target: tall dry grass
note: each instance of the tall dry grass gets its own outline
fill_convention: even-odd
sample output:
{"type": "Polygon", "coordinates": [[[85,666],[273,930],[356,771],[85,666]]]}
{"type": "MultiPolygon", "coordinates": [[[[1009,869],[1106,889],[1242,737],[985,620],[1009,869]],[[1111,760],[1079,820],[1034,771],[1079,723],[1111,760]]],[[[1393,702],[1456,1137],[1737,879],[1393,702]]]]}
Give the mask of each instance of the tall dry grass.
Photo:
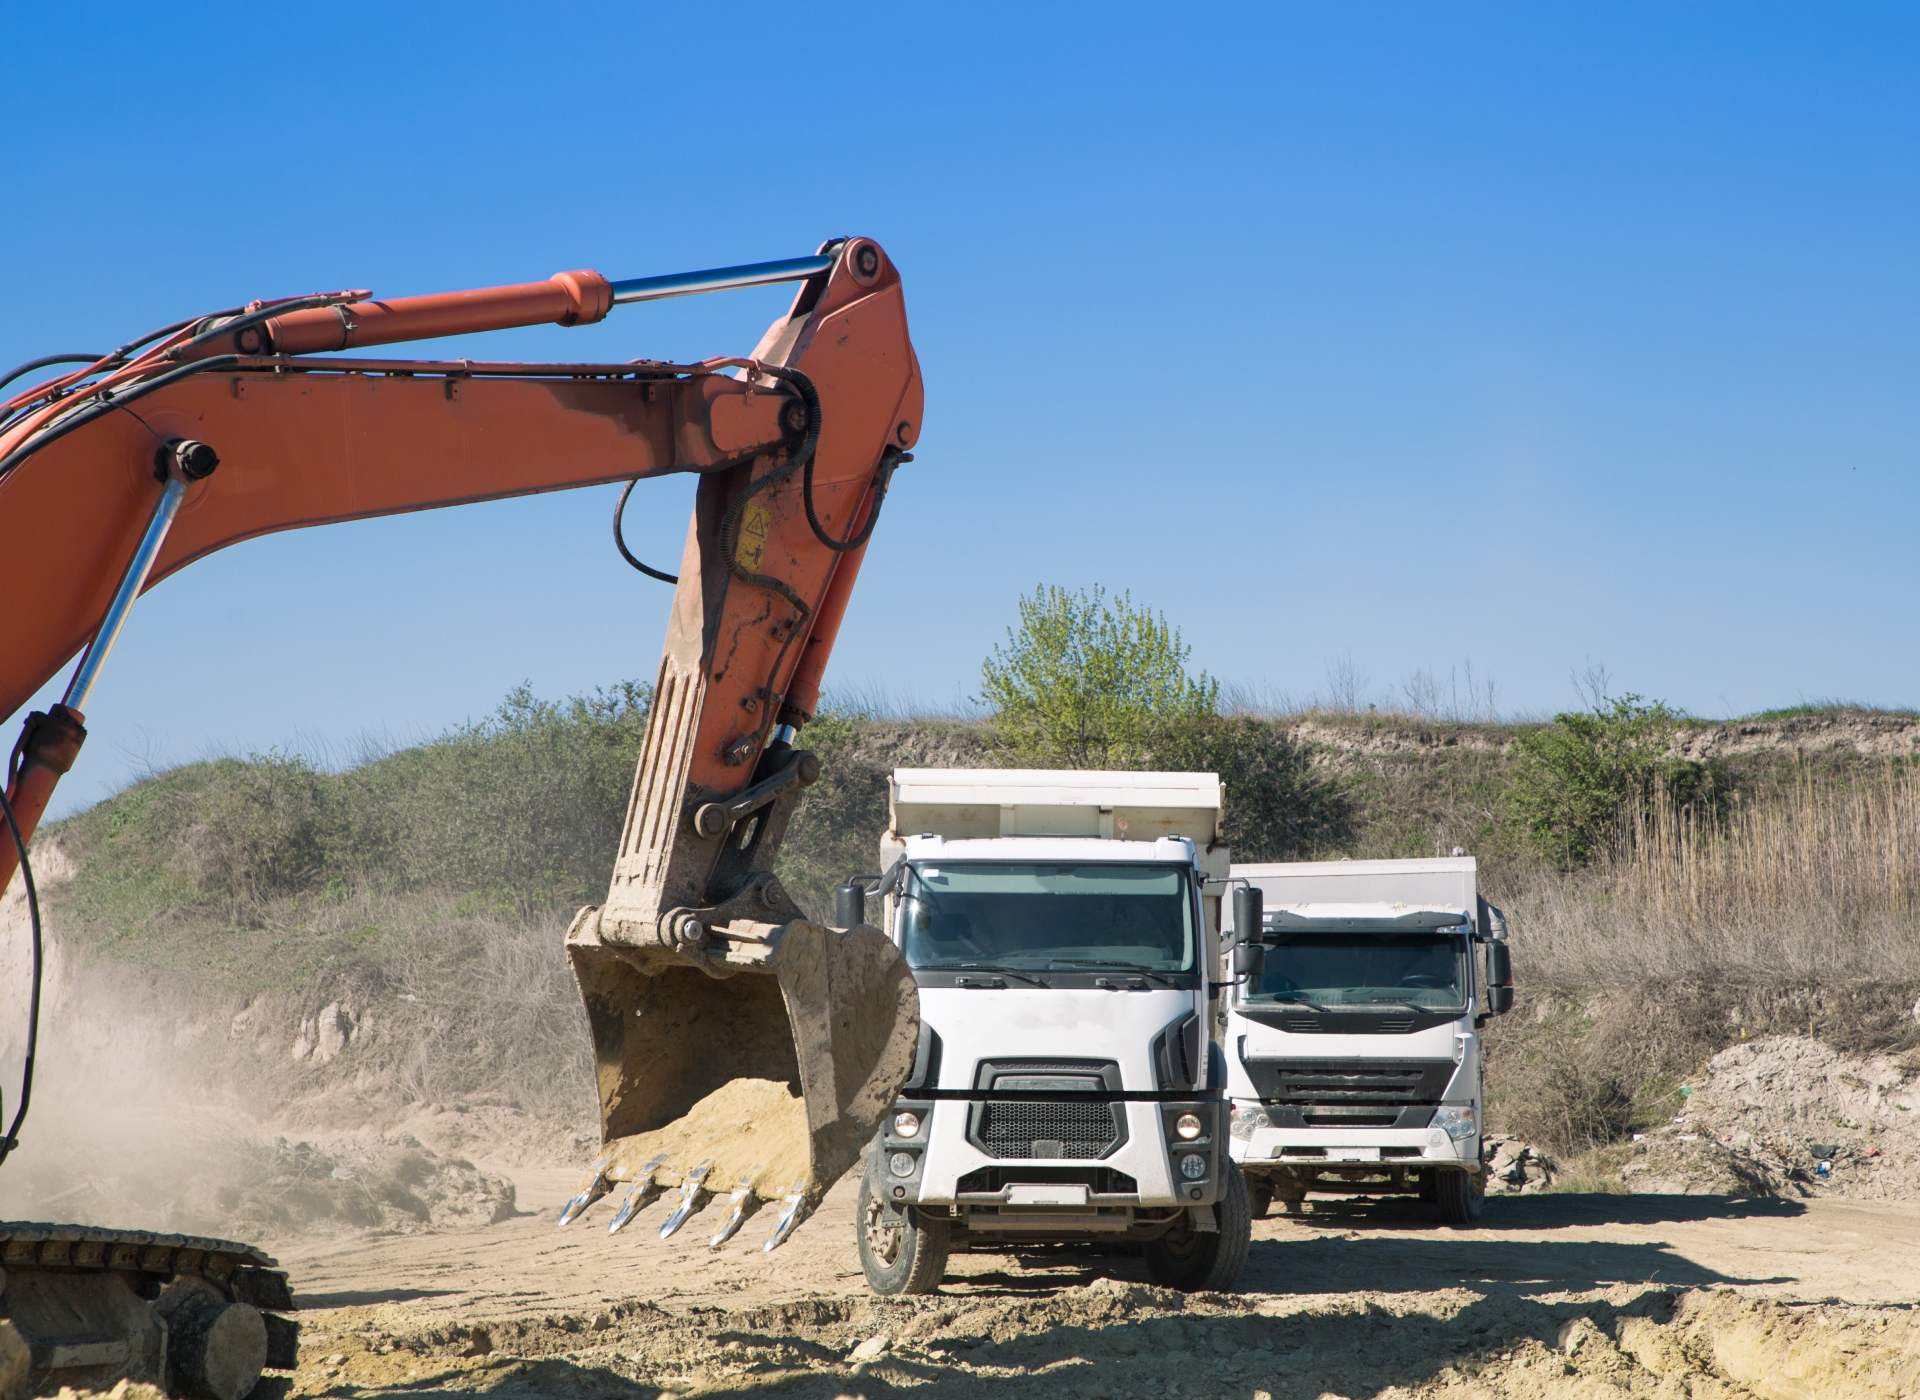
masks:
{"type": "Polygon", "coordinates": [[[1679,807],[1662,796],[1628,814],[1608,858],[1596,869],[1571,878],[1537,870],[1517,872],[1511,902],[1529,963],[1552,982],[1572,983],[1674,976],[1909,979],[1920,976],[1920,768],[1891,764],[1841,777],[1804,765],[1767,793],[1715,815],[1679,807]]]}

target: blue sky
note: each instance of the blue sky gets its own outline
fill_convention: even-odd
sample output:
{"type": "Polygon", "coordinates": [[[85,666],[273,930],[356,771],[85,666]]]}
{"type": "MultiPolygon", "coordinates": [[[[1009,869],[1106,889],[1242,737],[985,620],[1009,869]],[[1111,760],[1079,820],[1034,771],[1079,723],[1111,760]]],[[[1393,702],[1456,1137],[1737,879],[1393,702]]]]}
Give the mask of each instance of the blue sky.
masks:
{"type": "MultiPolygon", "coordinates": [[[[357,284],[393,295],[514,281],[587,265],[616,278],[802,253],[841,232],[877,236],[901,266],[927,387],[926,430],[873,545],[828,684],[947,704],[972,692],[981,660],[1036,582],[1128,588],[1182,628],[1199,666],[1267,693],[1311,697],[1343,657],[1383,695],[1418,668],[1492,676],[1502,709],[1543,712],[1574,701],[1568,672],[1600,661],[1618,684],[1708,714],[1829,696],[1920,703],[1919,402],[1919,12],[1900,6],[1681,5],[781,7],[478,5],[11,9],[0,19],[11,148],[0,266],[11,272],[0,362],[113,342],[155,323],[248,298],[357,284]]],[[[100,796],[149,764],[279,745],[349,752],[364,734],[402,743],[487,711],[519,680],[550,696],[654,671],[668,594],[628,572],[607,541],[608,489],[283,535],[242,545],[167,581],[142,602],[89,713],[94,737],[61,806],[100,796]]],[[[776,290],[632,309],[590,329],[521,331],[443,348],[494,357],[683,357],[747,351],[784,299],[776,290]]],[[[637,490],[629,531],[644,558],[676,558],[692,487],[680,479],[637,490]]]]}

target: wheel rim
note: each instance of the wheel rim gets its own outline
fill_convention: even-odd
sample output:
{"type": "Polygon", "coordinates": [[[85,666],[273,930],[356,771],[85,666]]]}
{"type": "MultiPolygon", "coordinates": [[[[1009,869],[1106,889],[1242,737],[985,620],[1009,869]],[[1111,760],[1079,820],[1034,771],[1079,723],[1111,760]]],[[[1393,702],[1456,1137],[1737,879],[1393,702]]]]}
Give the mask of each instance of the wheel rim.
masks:
{"type": "Polygon", "coordinates": [[[889,1224],[885,1207],[879,1200],[868,1197],[863,1228],[869,1256],[889,1268],[898,1261],[904,1237],[904,1220],[889,1224]]]}

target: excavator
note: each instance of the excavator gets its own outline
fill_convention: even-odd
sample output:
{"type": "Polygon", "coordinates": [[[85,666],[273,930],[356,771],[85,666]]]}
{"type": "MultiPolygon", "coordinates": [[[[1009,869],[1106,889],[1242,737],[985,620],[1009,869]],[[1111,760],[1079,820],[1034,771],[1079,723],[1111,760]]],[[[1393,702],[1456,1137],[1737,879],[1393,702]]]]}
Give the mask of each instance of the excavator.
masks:
{"type": "MultiPolygon", "coordinates": [[[[720,1249],[764,1203],[779,1206],[765,1250],[784,1242],[871,1139],[910,1071],[920,1033],[915,984],[894,947],[873,927],[833,928],[808,919],[771,869],[790,818],[821,764],[795,741],[816,710],[823,675],[887,491],[920,434],[923,393],[896,266],[873,239],[833,239],[809,257],[620,281],[578,270],[527,283],[388,300],[356,289],[244,305],[172,323],[106,353],[47,355],[0,379],[34,381],[0,402],[0,589],[0,714],[15,714],[77,656],[60,700],[27,715],[7,769],[0,838],[0,889],[20,873],[30,914],[34,971],[23,1080],[0,1155],[17,1145],[28,1106],[40,1011],[41,919],[29,854],[35,830],[86,738],[85,712],[141,592],[215,550],[270,532],[555,490],[626,482],[614,515],[614,541],[630,565],[674,587],[665,644],[607,896],[572,920],[564,947],[582,996],[596,1067],[603,1146],[560,1224],[622,1187],[612,1231],[664,1196],[663,1236],[713,1201],[726,1206],[707,1244],[720,1249]],[[380,346],[533,325],[583,326],[652,300],[795,282],[793,302],[748,355],[703,360],[525,363],[387,358],[380,346]],[[678,472],[699,478],[678,574],[640,562],[621,535],[632,485],[678,472]]],[[[233,1241],[120,1229],[0,1222],[0,1307],[36,1387],[141,1380],[210,1400],[241,1400],[266,1370],[291,1368],[298,1336],[286,1277],[262,1251],[233,1241]]]]}

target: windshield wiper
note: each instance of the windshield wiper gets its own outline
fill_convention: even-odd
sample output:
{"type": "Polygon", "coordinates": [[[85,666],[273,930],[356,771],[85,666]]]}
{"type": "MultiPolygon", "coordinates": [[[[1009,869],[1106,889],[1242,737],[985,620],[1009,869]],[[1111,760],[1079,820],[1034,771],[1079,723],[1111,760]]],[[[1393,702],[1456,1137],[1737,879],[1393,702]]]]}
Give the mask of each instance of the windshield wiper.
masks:
{"type": "Polygon", "coordinates": [[[1046,984],[1040,977],[1000,964],[984,962],[964,962],[958,963],[926,964],[921,967],[921,971],[966,971],[1009,976],[1043,988],[1046,984]]]}
{"type": "Polygon", "coordinates": [[[1386,997],[1382,998],[1366,998],[1347,1004],[1352,1007],[1384,1007],[1403,1008],[1417,1013],[1440,1012],[1449,1012],[1449,1007],[1417,1003],[1401,998],[1386,997]]]}
{"type": "Polygon", "coordinates": [[[1286,1005],[1298,1005],[1319,1012],[1330,1012],[1338,1008],[1314,1001],[1298,993],[1272,993],[1249,998],[1249,1001],[1260,1001],[1286,1005]]]}
{"type": "Polygon", "coordinates": [[[1113,973],[1117,975],[1136,976],[1153,979],[1169,985],[1175,985],[1175,978],[1163,971],[1104,960],[1054,957],[1049,959],[1049,967],[1057,966],[1082,968],[1113,973]]]}

